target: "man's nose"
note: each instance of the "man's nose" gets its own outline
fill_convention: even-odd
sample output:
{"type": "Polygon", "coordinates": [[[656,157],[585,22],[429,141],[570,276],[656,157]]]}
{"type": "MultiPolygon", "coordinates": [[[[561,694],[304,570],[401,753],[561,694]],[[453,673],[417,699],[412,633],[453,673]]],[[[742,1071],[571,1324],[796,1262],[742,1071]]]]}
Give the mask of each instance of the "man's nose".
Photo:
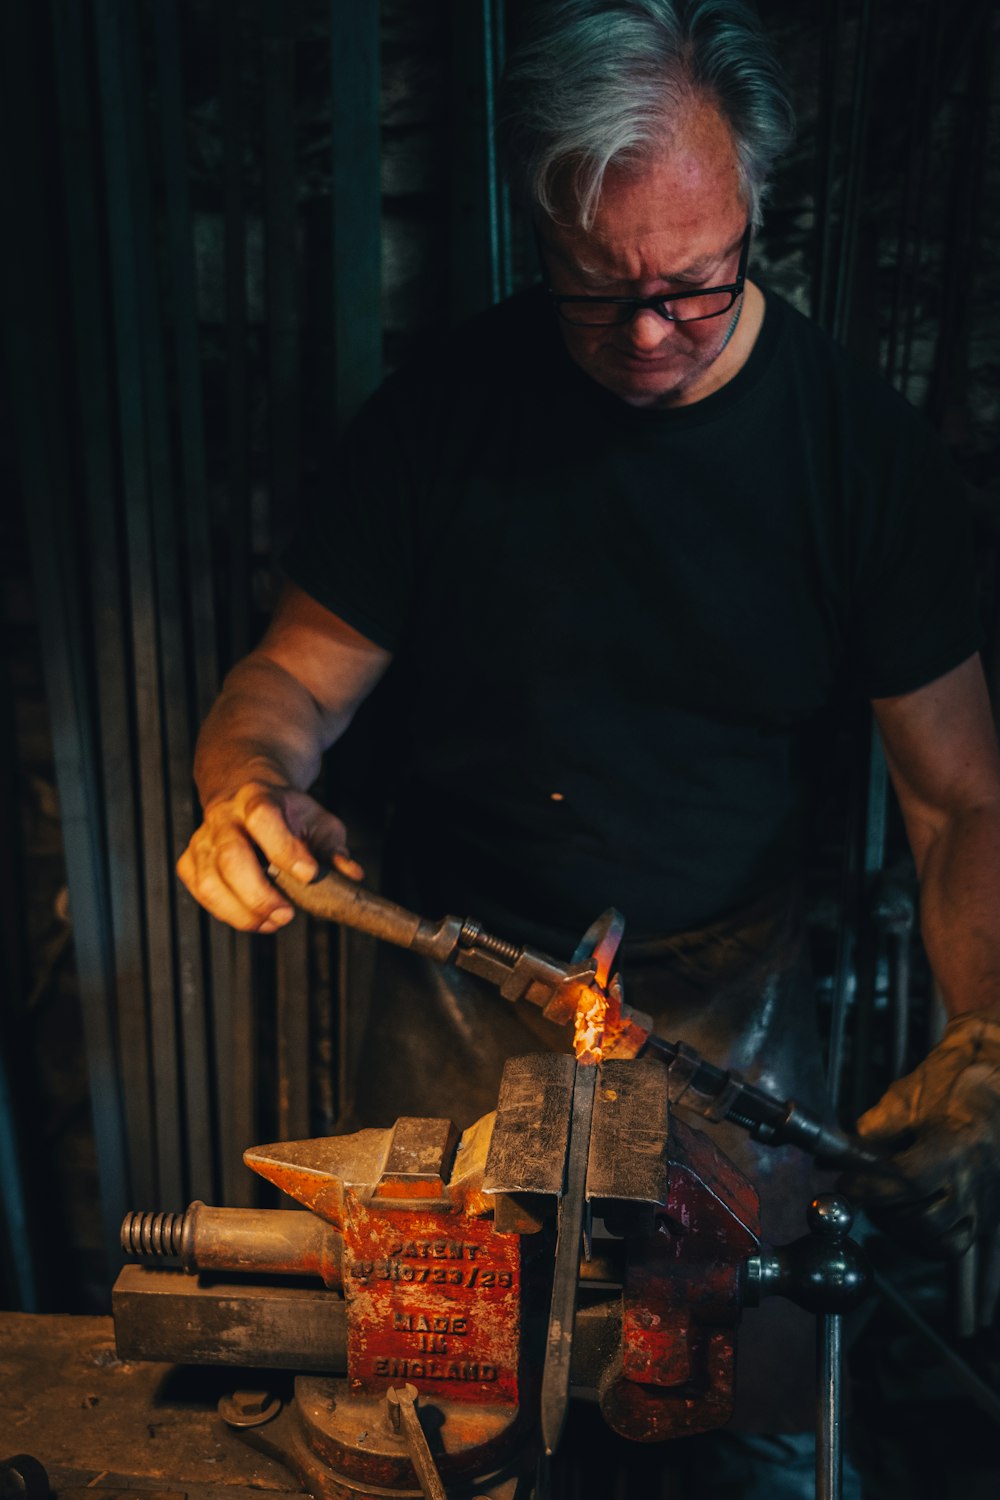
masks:
{"type": "Polygon", "coordinates": [[[638,352],[651,352],[657,349],[664,341],[672,336],[674,325],[650,308],[639,308],[625,328],[631,346],[638,352]]]}

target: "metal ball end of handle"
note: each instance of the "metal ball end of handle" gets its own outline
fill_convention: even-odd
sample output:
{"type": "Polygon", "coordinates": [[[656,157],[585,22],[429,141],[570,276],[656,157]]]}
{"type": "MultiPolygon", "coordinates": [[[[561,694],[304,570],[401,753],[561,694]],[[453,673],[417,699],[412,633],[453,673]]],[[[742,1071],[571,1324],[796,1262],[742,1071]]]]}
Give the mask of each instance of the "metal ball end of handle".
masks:
{"type": "Polygon", "coordinates": [[[871,1280],[870,1268],[861,1248],[848,1237],[853,1223],[853,1212],[847,1200],[833,1194],[823,1194],[812,1201],[807,1212],[810,1233],[788,1245],[765,1250],[747,1262],[744,1303],[754,1307],[767,1295],[781,1295],[813,1313],[841,1314],[850,1311],[862,1301],[869,1291],[871,1280]]]}

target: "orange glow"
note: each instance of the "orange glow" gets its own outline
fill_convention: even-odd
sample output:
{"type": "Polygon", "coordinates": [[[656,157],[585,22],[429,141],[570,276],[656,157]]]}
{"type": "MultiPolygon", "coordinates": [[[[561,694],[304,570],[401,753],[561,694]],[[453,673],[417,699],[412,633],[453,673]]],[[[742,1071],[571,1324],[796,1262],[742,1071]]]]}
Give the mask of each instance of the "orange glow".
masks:
{"type": "Polygon", "coordinates": [[[597,987],[589,987],[581,991],[575,1014],[573,1046],[578,1062],[595,1065],[601,1063],[605,1021],[608,1005],[607,996],[597,987]]]}

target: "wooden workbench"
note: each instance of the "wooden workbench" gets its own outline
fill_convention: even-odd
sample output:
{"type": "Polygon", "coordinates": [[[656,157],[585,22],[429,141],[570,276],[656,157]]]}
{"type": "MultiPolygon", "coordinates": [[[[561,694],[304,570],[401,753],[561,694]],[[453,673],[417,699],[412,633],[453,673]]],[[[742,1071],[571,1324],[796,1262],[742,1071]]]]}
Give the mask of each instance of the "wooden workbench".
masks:
{"type": "Polygon", "coordinates": [[[222,1423],[215,1410],[218,1397],[240,1387],[266,1387],[279,1394],[290,1394],[291,1378],[281,1374],[178,1367],[156,1363],[126,1363],[117,1358],[111,1317],[0,1313],[0,1459],[27,1452],[45,1466],[54,1492],[65,1500],[81,1500],[71,1492],[87,1489],[168,1493],[174,1499],[209,1500],[209,1491],[224,1485],[231,1500],[259,1500],[260,1492],[300,1494],[298,1481],[279,1465],[248,1447],[222,1423]]]}

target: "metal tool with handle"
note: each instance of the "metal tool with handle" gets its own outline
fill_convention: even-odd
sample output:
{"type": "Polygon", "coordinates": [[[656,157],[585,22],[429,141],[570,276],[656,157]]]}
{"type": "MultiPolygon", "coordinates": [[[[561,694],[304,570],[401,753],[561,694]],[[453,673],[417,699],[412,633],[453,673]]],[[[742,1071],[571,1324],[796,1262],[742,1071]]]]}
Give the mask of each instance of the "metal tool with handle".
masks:
{"type": "Polygon", "coordinates": [[[667,1064],[670,1099],[714,1122],[727,1120],[747,1130],[753,1138],[770,1145],[794,1145],[831,1167],[885,1167],[884,1158],[853,1136],[791,1099],[780,1099],[747,1082],[737,1071],[718,1068],[682,1041],[670,1042],[653,1032],[650,1017],[625,1005],[621,975],[609,972],[625,925],[613,908],[591,925],[568,964],[528,946],[519,946],[485,932],[477,921],[449,916],[434,924],[332,871],[306,886],[272,866],[268,873],[283,892],[302,910],[477,975],[497,987],[504,999],[537,1005],[548,1019],[560,1025],[575,1019],[582,1002],[597,991],[606,1005],[600,1053],[605,1057],[656,1056],[667,1064]]]}

